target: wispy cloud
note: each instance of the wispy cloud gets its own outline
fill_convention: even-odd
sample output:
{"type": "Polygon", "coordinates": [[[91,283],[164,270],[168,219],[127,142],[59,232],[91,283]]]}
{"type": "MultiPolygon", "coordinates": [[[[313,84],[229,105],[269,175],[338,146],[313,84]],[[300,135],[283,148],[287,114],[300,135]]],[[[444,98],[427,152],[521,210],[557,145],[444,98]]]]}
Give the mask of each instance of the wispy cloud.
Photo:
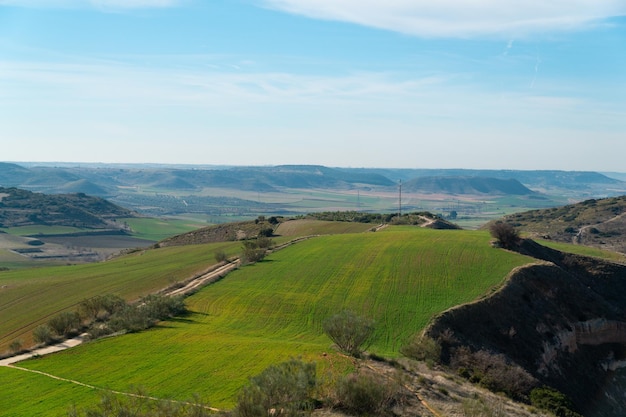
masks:
{"type": "Polygon", "coordinates": [[[136,9],[143,8],[162,8],[173,7],[181,4],[182,0],[0,0],[0,6],[6,6],[36,8],[92,8],[108,10],[136,9]]]}
{"type": "Polygon", "coordinates": [[[445,37],[526,36],[530,34],[579,29],[591,26],[604,19],[626,14],[626,2],[618,0],[529,0],[522,2],[514,0],[385,0],[260,0],[265,7],[315,18],[343,21],[424,37],[445,37]]]}

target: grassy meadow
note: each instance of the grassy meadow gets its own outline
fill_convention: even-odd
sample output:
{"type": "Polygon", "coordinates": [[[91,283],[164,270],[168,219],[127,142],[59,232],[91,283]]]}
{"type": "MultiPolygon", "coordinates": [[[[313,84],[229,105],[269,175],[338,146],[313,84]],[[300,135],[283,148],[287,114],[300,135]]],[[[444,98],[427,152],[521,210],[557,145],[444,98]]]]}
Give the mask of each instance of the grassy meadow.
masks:
{"type": "MultiPolygon", "coordinates": [[[[153,396],[186,400],[196,393],[217,408],[233,407],[236,393],[249,376],[257,374],[270,364],[300,356],[318,362],[318,372],[345,369],[349,362],[333,353],[330,340],[322,333],[322,321],[345,308],[376,320],[376,337],[369,351],[394,358],[405,340],[423,328],[433,315],[453,306],[473,300],[497,288],[512,268],[533,261],[524,256],[492,248],[489,244],[489,235],[482,231],[442,231],[408,227],[390,227],[380,232],[324,236],[304,241],[272,254],[262,262],[240,268],[222,280],[203,289],[186,300],[191,312],[189,316],[166,322],[149,331],[91,342],[74,349],[39,359],[20,363],[21,366],[104,388],[129,391],[131,386],[142,386],[153,396]]],[[[18,387],[33,380],[33,375],[0,368],[0,382],[12,380],[12,395],[22,404],[32,402],[35,408],[39,399],[30,391],[18,387]]],[[[64,384],[57,392],[67,405],[94,403],[97,393],[88,393],[64,384]]],[[[63,415],[68,407],[54,406],[43,415],[63,415]]],[[[0,398],[0,409],[13,411],[13,402],[0,398]]],[[[170,262],[187,255],[171,255],[170,262]]],[[[33,415],[10,411],[9,415],[33,415]]],[[[41,376],[43,385],[52,383],[41,376]]],[[[144,256],[162,257],[145,252],[144,256]]]]}
{"type": "Polygon", "coordinates": [[[222,250],[231,255],[239,252],[240,244],[235,242],[226,243],[165,248],[141,251],[100,263],[52,267],[34,268],[0,272],[0,352],[5,351],[9,344],[15,340],[22,340],[29,347],[32,343],[31,330],[61,311],[71,309],[83,300],[96,295],[113,294],[132,300],[166,287],[174,283],[188,278],[204,270],[215,263],[214,251],[222,250]]]}

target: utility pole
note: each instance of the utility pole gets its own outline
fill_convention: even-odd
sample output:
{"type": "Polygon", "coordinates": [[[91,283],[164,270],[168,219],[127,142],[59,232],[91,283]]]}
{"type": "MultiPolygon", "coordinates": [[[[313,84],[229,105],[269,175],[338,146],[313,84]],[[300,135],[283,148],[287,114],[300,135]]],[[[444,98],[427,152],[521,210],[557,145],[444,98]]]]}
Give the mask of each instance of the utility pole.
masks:
{"type": "Polygon", "coordinates": [[[399,209],[398,214],[399,212],[399,218],[401,218],[402,212],[402,183],[400,179],[399,182],[399,196],[398,205],[399,209]]]}

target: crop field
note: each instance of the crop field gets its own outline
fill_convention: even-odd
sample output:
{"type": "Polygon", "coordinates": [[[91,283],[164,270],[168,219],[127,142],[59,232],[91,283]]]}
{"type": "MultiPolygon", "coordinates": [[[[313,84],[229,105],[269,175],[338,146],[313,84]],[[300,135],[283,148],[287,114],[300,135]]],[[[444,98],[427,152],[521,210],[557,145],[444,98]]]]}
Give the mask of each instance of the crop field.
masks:
{"type": "Polygon", "coordinates": [[[231,255],[239,251],[239,243],[228,243],[166,248],[137,252],[102,263],[30,269],[0,272],[0,353],[13,341],[21,338],[28,347],[32,341],[30,333],[34,327],[61,311],[73,308],[84,299],[103,294],[115,294],[131,300],[163,288],[197,274],[216,262],[214,258],[215,251],[222,250],[231,255]]]}
{"type": "Polygon", "coordinates": [[[280,224],[274,234],[282,236],[295,237],[302,236],[351,233],[358,233],[368,231],[377,225],[373,224],[352,222],[347,222],[325,221],[309,219],[301,219],[284,222],[280,224]]]}
{"type": "Polygon", "coordinates": [[[126,223],[131,227],[133,236],[137,238],[155,241],[159,241],[171,236],[188,232],[192,230],[207,226],[207,223],[203,223],[197,220],[172,219],[144,218],[122,218],[117,221],[126,223]]]}
{"type": "MultiPolygon", "coordinates": [[[[409,337],[422,329],[433,315],[453,306],[473,300],[497,288],[514,267],[531,262],[531,258],[492,248],[487,233],[472,231],[443,231],[406,227],[392,227],[376,233],[324,236],[302,242],[275,253],[262,262],[241,268],[222,280],[205,288],[187,299],[192,315],[168,322],[150,331],[92,342],[74,349],[37,360],[24,362],[19,365],[97,386],[126,391],[132,386],[142,386],[151,394],[159,397],[186,400],[196,393],[217,408],[232,408],[237,390],[253,375],[257,374],[270,364],[300,356],[318,363],[318,371],[345,369],[347,361],[332,353],[331,341],[322,333],[322,321],[345,308],[376,320],[376,337],[369,350],[378,354],[393,357],[398,355],[398,349],[409,337]]],[[[28,402],[28,391],[14,394],[28,402]]],[[[13,375],[13,382],[20,384],[20,375],[13,375]]],[[[4,370],[0,369],[0,381],[4,376],[4,370]]]]}

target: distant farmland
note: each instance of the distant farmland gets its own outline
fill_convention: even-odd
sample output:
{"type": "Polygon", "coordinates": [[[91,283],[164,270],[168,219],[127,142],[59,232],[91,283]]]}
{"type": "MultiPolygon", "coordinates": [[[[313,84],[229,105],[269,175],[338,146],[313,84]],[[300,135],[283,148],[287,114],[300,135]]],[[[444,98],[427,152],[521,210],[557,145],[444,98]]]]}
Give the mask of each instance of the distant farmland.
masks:
{"type": "MultiPolygon", "coordinates": [[[[318,237],[295,245],[273,254],[263,262],[241,268],[217,283],[207,287],[187,300],[193,315],[169,322],[151,331],[103,340],[39,360],[26,362],[22,366],[101,387],[127,391],[131,385],[144,387],[154,396],[184,400],[196,392],[218,408],[232,408],[236,392],[247,380],[270,364],[298,356],[318,362],[324,370],[344,362],[334,354],[329,341],[321,330],[322,320],[343,309],[350,309],[374,319],[377,324],[376,340],[369,350],[385,356],[397,356],[399,348],[408,337],[421,330],[433,315],[453,306],[473,300],[499,286],[514,267],[530,262],[530,258],[491,248],[488,233],[471,231],[443,231],[406,227],[391,227],[381,232],[318,237]]],[[[32,392],[18,389],[22,374],[0,368],[0,382],[13,380],[12,394],[24,401],[32,401],[32,392]]],[[[58,389],[57,395],[66,399],[69,406],[75,398],[78,406],[88,400],[89,395],[68,384],[58,389]],[[79,390],[80,394],[73,398],[72,393],[79,390]]],[[[11,409],[13,403],[0,399],[0,409],[11,409]]],[[[157,268],[146,266],[146,273],[154,273],[157,268]]],[[[24,375],[24,384],[33,379],[32,375],[24,375]]],[[[38,410],[36,399],[29,410],[38,410]]],[[[124,274],[123,266],[118,264],[119,274],[124,274]]],[[[57,415],[67,410],[59,407],[57,415]]],[[[96,401],[97,392],[90,401],[96,401]]]]}

